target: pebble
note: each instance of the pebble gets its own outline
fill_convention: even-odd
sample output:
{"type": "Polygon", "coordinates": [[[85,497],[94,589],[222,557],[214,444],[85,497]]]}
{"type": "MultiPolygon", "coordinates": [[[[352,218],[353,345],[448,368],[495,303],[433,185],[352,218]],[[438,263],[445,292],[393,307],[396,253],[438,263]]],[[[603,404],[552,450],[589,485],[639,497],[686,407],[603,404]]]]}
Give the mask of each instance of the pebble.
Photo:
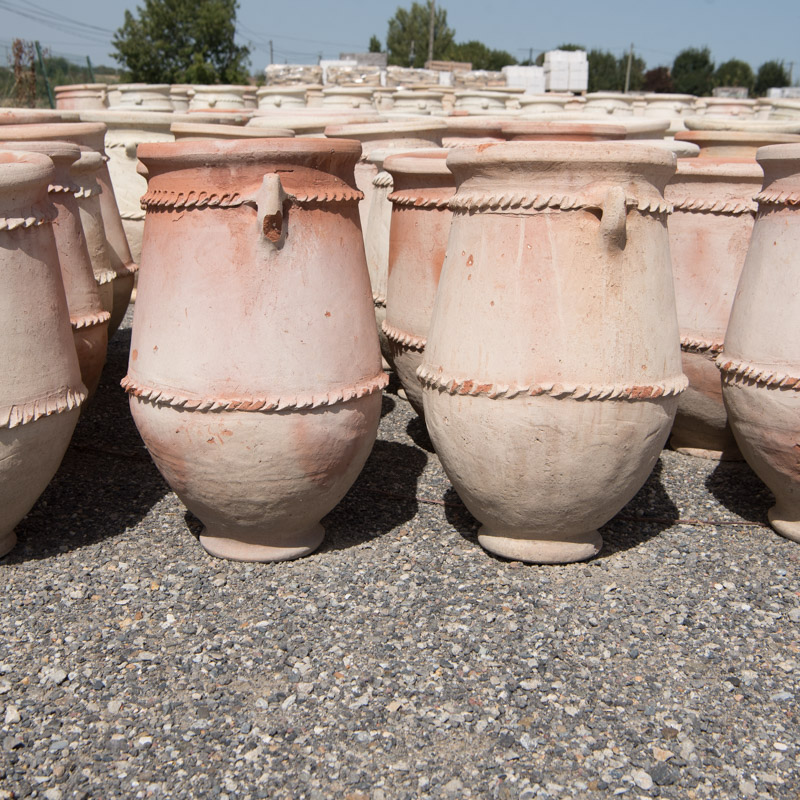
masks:
{"type": "Polygon", "coordinates": [[[0,669],[1,721],[0,800],[62,793],[62,800],[120,797],[189,800],[197,797],[422,800],[444,797],[501,800],[605,800],[610,797],[722,800],[797,796],[794,711],[800,646],[796,545],[772,532],[765,519],[772,497],[744,463],[713,463],[664,450],[650,479],[626,508],[601,531],[606,543],[600,557],[583,564],[538,566],[492,558],[477,544],[477,526],[450,485],[419,421],[390,386],[375,448],[352,490],[325,519],[326,539],[317,554],[283,564],[245,564],[210,558],[196,540],[201,527],[166,486],[141,443],[119,382],[127,370],[130,316],[112,341],[97,398],[82,416],[61,469],[17,531],[19,545],[2,562],[0,669]]]}

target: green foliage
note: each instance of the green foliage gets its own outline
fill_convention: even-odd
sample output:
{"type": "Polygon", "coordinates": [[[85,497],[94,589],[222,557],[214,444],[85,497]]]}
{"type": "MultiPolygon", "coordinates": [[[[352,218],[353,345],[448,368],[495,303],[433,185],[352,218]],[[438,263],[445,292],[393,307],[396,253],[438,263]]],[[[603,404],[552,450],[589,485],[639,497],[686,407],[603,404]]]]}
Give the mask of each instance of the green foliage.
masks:
{"type": "Polygon", "coordinates": [[[755,76],[752,69],[748,63],[738,59],[732,59],[725,62],[718,67],[714,75],[714,82],[715,86],[735,87],[742,87],[747,88],[748,93],[752,93],[755,83],[755,76]]]}
{"type": "Polygon", "coordinates": [[[755,82],[755,92],[757,96],[764,96],[769,88],[788,86],[790,82],[788,73],[781,61],[772,60],[764,63],[759,67],[755,82]]]}
{"type": "Polygon", "coordinates": [[[624,87],[624,74],[620,80],[619,61],[611,52],[594,49],[587,53],[588,67],[588,92],[607,91],[621,91],[624,87]]]}
{"type": "Polygon", "coordinates": [[[137,7],[137,17],[126,10],[123,25],[115,32],[112,42],[115,52],[112,56],[130,72],[132,81],[154,83],[226,83],[234,84],[247,82],[249,48],[234,43],[237,0],[144,0],[144,6],[137,7]]]}
{"type": "MultiPolygon", "coordinates": [[[[386,41],[389,65],[423,67],[428,57],[428,51],[430,16],[430,2],[423,4],[414,1],[410,9],[398,8],[394,16],[389,20],[386,41]],[[411,57],[413,42],[413,60],[411,57]]],[[[437,5],[434,15],[434,39],[433,56],[434,60],[446,60],[448,52],[453,44],[455,32],[447,26],[447,11],[437,5]]]]}
{"type": "Polygon", "coordinates": [[[669,68],[665,66],[659,66],[644,73],[644,77],[642,89],[647,92],[656,93],[673,93],[674,87],[672,77],[669,68]]]}
{"type": "Polygon", "coordinates": [[[482,70],[499,71],[505,66],[517,64],[517,60],[507,51],[491,49],[481,42],[473,40],[465,43],[459,43],[452,45],[447,54],[449,60],[464,62],[471,62],[473,70],[482,70]]]}
{"type": "Polygon", "coordinates": [[[702,96],[711,95],[714,85],[714,66],[709,49],[705,48],[687,48],[680,52],[675,58],[671,72],[675,92],[702,96]]]}
{"type": "Polygon", "coordinates": [[[382,52],[381,43],[376,35],[372,35],[369,42],[368,52],[373,53],[378,53],[382,52]]]}

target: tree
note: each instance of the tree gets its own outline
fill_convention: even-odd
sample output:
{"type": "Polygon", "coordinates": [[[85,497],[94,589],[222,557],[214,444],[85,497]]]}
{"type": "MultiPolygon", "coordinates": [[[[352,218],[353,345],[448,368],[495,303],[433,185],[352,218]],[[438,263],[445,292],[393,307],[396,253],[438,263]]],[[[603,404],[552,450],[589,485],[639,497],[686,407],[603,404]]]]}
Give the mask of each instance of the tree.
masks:
{"type": "Polygon", "coordinates": [[[664,66],[660,66],[646,72],[644,75],[643,90],[647,92],[656,93],[670,93],[674,91],[673,81],[668,67],[664,66]]]}
{"type": "Polygon", "coordinates": [[[368,52],[373,53],[378,53],[382,52],[381,45],[380,41],[376,35],[372,35],[370,39],[368,48],[368,52]]]}
{"type": "Polygon", "coordinates": [[[695,48],[688,48],[680,52],[675,58],[671,72],[675,91],[679,93],[690,94],[698,96],[707,96],[711,94],[714,86],[714,66],[709,49],[706,47],[701,49],[695,48]]]}
{"type": "Polygon", "coordinates": [[[35,62],[36,54],[33,42],[15,38],[12,42],[13,72],[14,82],[12,92],[14,103],[17,107],[35,107],[36,95],[36,73],[35,62]]]}
{"type": "Polygon", "coordinates": [[[788,74],[782,62],[773,60],[764,63],[759,67],[755,81],[755,92],[757,96],[764,96],[769,88],[788,86],[790,82],[788,74]]]}
{"type": "Polygon", "coordinates": [[[505,66],[517,64],[517,60],[507,51],[490,49],[484,44],[475,40],[464,43],[453,44],[446,54],[450,61],[471,62],[473,70],[482,70],[499,71],[505,66]]]}
{"type": "MultiPolygon", "coordinates": [[[[394,16],[389,20],[386,41],[389,65],[423,67],[428,57],[428,52],[431,0],[424,4],[413,2],[410,9],[398,8],[394,16]]],[[[446,59],[448,51],[453,44],[455,32],[447,24],[447,11],[440,7],[436,7],[434,15],[434,39],[433,56],[434,60],[446,59]]]]}
{"type": "Polygon", "coordinates": [[[236,45],[234,41],[238,0],[144,0],[144,6],[137,7],[137,17],[126,10],[123,25],[115,32],[112,42],[115,52],[112,56],[129,71],[133,82],[164,83],[227,83],[234,84],[247,82],[249,47],[236,45]]]}
{"type": "Polygon", "coordinates": [[[622,83],[620,80],[618,59],[611,52],[594,49],[587,53],[588,69],[588,92],[607,91],[621,91],[624,87],[624,75],[622,83]]]}
{"type": "Polygon", "coordinates": [[[725,62],[718,67],[714,75],[714,80],[715,86],[736,87],[742,87],[747,89],[748,93],[752,93],[755,82],[755,76],[752,69],[748,63],[738,59],[732,59],[725,62]]]}

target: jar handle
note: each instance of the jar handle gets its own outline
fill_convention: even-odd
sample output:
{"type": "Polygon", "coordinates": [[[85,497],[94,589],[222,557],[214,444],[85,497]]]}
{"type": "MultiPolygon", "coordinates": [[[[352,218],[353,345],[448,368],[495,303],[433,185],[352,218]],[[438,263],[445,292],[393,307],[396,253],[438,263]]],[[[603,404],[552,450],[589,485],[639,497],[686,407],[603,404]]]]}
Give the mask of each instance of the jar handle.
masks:
{"type": "Polygon", "coordinates": [[[269,173],[264,176],[255,198],[259,228],[259,233],[265,242],[276,248],[281,248],[286,238],[287,224],[285,206],[289,197],[283,188],[279,174],[269,173]]]}
{"type": "Polygon", "coordinates": [[[602,214],[600,226],[601,234],[609,247],[614,247],[618,249],[624,249],[627,238],[626,222],[627,216],[626,192],[621,186],[614,186],[607,190],[600,206],[602,214]]]}

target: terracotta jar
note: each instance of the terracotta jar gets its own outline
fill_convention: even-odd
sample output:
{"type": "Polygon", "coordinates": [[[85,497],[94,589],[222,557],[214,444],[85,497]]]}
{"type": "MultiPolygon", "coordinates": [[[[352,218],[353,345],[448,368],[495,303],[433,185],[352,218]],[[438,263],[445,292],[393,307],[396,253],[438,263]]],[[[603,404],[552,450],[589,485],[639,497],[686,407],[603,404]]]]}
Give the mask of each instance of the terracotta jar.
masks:
{"type": "Polygon", "coordinates": [[[423,416],[422,391],[416,372],[422,361],[434,302],[445,254],[452,215],[447,204],[455,192],[454,179],[446,164],[447,150],[421,150],[415,153],[389,155],[383,163],[383,169],[393,177],[393,192],[388,196],[392,206],[385,318],[381,326],[388,341],[392,364],[410,402],[417,413],[423,416]]]}
{"type": "Polygon", "coordinates": [[[502,130],[503,125],[508,121],[508,117],[471,116],[449,117],[445,119],[447,130],[442,139],[442,147],[451,148],[465,146],[476,146],[481,144],[502,142],[506,140],[502,130]]]}
{"type": "MultiPolygon", "coordinates": [[[[117,329],[127,309],[134,281],[134,274],[138,268],[131,255],[106,162],[104,143],[106,125],[95,122],[4,126],[0,131],[0,139],[22,141],[54,140],[70,142],[79,146],[84,154],[75,167],[83,176],[78,181],[89,181],[79,199],[82,223],[87,224],[87,213],[95,220],[95,204],[99,210],[97,219],[101,229],[85,230],[96,277],[100,280],[111,284],[106,291],[111,293],[113,300],[109,325],[109,339],[117,329]],[[99,160],[90,155],[91,151],[99,155],[99,160]]],[[[110,113],[89,111],[83,114],[98,115],[110,113]]],[[[108,310],[108,302],[104,299],[104,307],[108,310]]]]}
{"type": "Polygon", "coordinates": [[[454,92],[454,110],[463,111],[475,115],[503,115],[506,111],[506,96],[503,92],[495,91],[462,90],[454,92]]]}
{"type": "Polygon", "coordinates": [[[264,129],[249,128],[241,125],[177,123],[173,123],[170,127],[170,131],[176,141],[183,140],[222,139],[285,138],[294,137],[294,130],[279,127],[264,129]]]}
{"type": "Polygon", "coordinates": [[[119,84],[114,87],[116,93],[109,101],[109,110],[123,112],[133,111],[156,112],[171,112],[173,107],[170,97],[170,84],[163,84],[132,83],[128,84],[119,84]]]}
{"type": "Polygon", "coordinates": [[[349,87],[336,86],[322,89],[322,105],[324,109],[333,108],[368,110],[375,110],[373,99],[373,89],[369,87],[349,87]]]}
{"type": "Polygon", "coordinates": [[[71,170],[82,155],[77,145],[55,141],[49,142],[0,143],[0,148],[7,150],[22,150],[41,153],[51,159],[54,165],[54,176],[48,187],[48,193],[58,213],[52,226],[58,253],[58,258],[80,370],[81,379],[91,396],[96,390],[106,358],[110,310],[103,308],[99,287],[94,275],[80,214],[78,197],[83,189],[75,180],[71,170]]]}
{"type": "Polygon", "coordinates": [[[353,168],[361,149],[357,142],[292,139],[184,142],[139,145],[139,157],[148,175],[148,189],[142,200],[147,216],[128,374],[124,381],[136,425],[160,472],[185,504],[206,525],[200,541],[211,554],[239,560],[266,561],[299,557],[319,547],[324,532],[319,520],[339,502],[361,470],[375,439],[386,377],[381,368],[357,209],[360,194],[353,184],[353,168]]]}
{"type": "Polygon", "coordinates": [[[0,342],[0,554],[5,555],[16,543],[14,528],[32,507],[57,470],[71,438],[86,392],[81,382],[52,225],[57,213],[46,193],[55,176],[52,161],[40,153],[0,151],[0,326],[3,332],[0,342]]]}
{"type": "Polygon", "coordinates": [[[173,111],[181,113],[187,112],[189,107],[190,97],[193,91],[192,86],[188,84],[171,84],[169,94],[170,101],[173,111]]]}
{"type": "Polygon", "coordinates": [[[379,122],[363,124],[333,124],[325,128],[325,137],[339,139],[354,139],[361,143],[362,153],[355,169],[356,186],[365,195],[359,206],[362,230],[366,232],[368,225],[368,213],[370,206],[374,179],[378,171],[376,165],[369,160],[369,156],[376,150],[408,150],[439,146],[447,127],[443,121],[425,120],[379,122]]]}
{"type": "Polygon", "coordinates": [[[246,87],[238,85],[194,85],[189,104],[189,110],[209,110],[209,109],[242,111],[246,108],[244,96],[246,87]]]}
{"type": "Polygon", "coordinates": [[[597,529],[617,513],[642,486],[659,457],[686,380],[681,371],[663,188],[676,166],[671,152],[622,143],[515,142],[451,151],[447,161],[458,189],[450,204],[454,216],[421,370],[426,425],[444,468],[465,505],[482,524],[478,540],[487,550],[505,557],[532,562],[569,562],[588,558],[600,551],[602,540],[597,529]]]}
{"type": "Polygon", "coordinates": [[[672,448],[689,455],[715,459],[736,459],[741,457],[728,425],[719,379],[714,360],[721,350],[733,298],[750,241],[756,207],[753,197],[761,186],[762,172],[756,161],[698,158],[679,159],[676,174],[666,188],[665,196],[674,209],[669,221],[670,242],[684,372],[689,379],[689,387],[680,399],[671,439],[672,448]]]}
{"type": "Polygon", "coordinates": [[[757,159],[764,172],[763,190],[757,195],[758,211],[749,248],[736,293],[724,342],[724,351],[716,360],[722,374],[722,392],[733,432],[747,462],[775,495],[776,502],[768,514],[772,527],[787,538],[800,542],[800,342],[798,323],[800,316],[800,287],[797,280],[797,255],[800,242],[800,144],[765,147],[758,151],[757,159]]]}
{"type": "Polygon", "coordinates": [[[505,137],[510,141],[601,141],[622,140],[626,139],[627,131],[625,126],[601,123],[578,121],[556,121],[514,120],[503,124],[502,131],[505,137]]]}
{"type": "Polygon", "coordinates": [[[699,158],[734,159],[746,159],[754,162],[756,152],[760,147],[776,144],[782,144],[800,142],[800,136],[791,134],[767,131],[719,130],[689,130],[676,132],[675,140],[694,143],[700,147],[699,158]]]}
{"type": "Polygon", "coordinates": [[[101,109],[106,108],[106,97],[107,83],[92,83],[90,84],[81,84],[58,86],[54,88],[56,108],[60,110],[101,109]]]}
{"type": "Polygon", "coordinates": [[[585,95],[586,102],[583,108],[584,112],[588,115],[593,114],[605,114],[617,116],[632,116],[635,96],[619,92],[591,92],[585,95]]]}
{"type": "Polygon", "coordinates": [[[664,93],[649,93],[644,95],[645,107],[643,111],[645,116],[650,116],[670,118],[682,117],[691,112],[696,98],[692,95],[686,94],[664,93]]]}
{"type": "Polygon", "coordinates": [[[443,102],[443,93],[438,91],[423,91],[409,89],[394,91],[391,96],[392,103],[391,109],[394,114],[437,115],[444,115],[443,102]]]}
{"type": "Polygon", "coordinates": [[[532,116],[562,112],[567,111],[567,105],[572,98],[571,94],[563,93],[549,92],[544,94],[524,94],[520,96],[519,100],[521,108],[521,117],[532,116]]]}
{"type": "Polygon", "coordinates": [[[733,116],[749,118],[753,118],[755,107],[757,102],[755,99],[739,98],[711,97],[697,98],[696,107],[698,112],[707,116],[717,116],[728,117],[733,116]]]}
{"type": "Polygon", "coordinates": [[[63,122],[72,120],[77,121],[79,118],[78,112],[46,109],[11,108],[0,108],[0,125],[20,125],[63,122]]]}
{"type": "Polygon", "coordinates": [[[258,88],[256,93],[258,109],[291,109],[306,108],[306,94],[308,87],[304,85],[294,85],[292,86],[267,86],[258,88]]]}

